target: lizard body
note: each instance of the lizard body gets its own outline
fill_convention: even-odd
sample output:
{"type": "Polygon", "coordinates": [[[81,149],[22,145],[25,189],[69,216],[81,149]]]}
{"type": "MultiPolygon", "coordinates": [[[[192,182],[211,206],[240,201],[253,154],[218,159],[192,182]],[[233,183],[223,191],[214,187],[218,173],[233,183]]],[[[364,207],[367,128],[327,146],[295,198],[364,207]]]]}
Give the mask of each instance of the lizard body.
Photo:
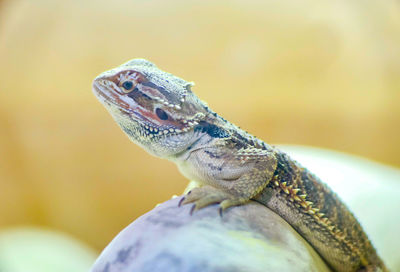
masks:
{"type": "Polygon", "coordinates": [[[316,177],[284,153],[253,136],[227,121],[214,112],[190,90],[193,84],[160,70],[152,63],[142,59],[134,59],[118,67],[100,74],[94,81],[93,88],[95,94],[129,138],[153,155],[173,161],[185,176],[203,185],[190,191],[182,200],[182,204],[194,203],[193,211],[215,203],[219,203],[221,212],[228,207],[244,204],[253,199],[273,210],[283,218],[307,240],[334,271],[386,271],[385,267],[356,218],[332,191],[316,177]]]}

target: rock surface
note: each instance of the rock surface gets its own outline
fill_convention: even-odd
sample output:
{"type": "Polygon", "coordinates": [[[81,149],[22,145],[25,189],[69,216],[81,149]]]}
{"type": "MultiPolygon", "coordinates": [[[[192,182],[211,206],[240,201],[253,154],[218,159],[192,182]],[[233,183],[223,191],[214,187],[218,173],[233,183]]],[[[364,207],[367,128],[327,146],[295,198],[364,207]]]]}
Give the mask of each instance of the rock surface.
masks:
{"type": "Polygon", "coordinates": [[[103,251],[91,269],[92,272],[131,272],[136,271],[167,272],[178,271],[182,272],[197,271],[213,272],[220,271],[323,271],[330,271],[318,255],[290,225],[269,209],[255,202],[229,209],[224,213],[222,219],[218,214],[218,206],[214,205],[195,212],[190,216],[191,205],[178,207],[179,197],[165,202],[139,218],[132,223],[121,232],[114,239],[103,251]]]}

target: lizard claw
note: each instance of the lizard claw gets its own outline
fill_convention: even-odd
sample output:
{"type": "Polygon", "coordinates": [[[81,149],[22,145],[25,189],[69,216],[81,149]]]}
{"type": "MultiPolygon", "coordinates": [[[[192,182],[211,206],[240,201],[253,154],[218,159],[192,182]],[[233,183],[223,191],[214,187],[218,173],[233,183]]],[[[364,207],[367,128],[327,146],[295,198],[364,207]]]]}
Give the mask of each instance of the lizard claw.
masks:
{"type": "Polygon", "coordinates": [[[182,197],[179,202],[178,205],[178,207],[180,207],[185,199],[185,197],[182,197]]]}
{"type": "Polygon", "coordinates": [[[219,213],[222,218],[223,211],[230,207],[242,204],[247,201],[241,199],[233,196],[233,195],[210,186],[205,186],[200,188],[196,188],[188,192],[179,202],[178,206],[185,205],[190,203],[194,204],[190,211],[191,216],[194,211],[198,210],[213,204],[219,203],[220,206],[219,213]]]}
{"type": "Polygon", "coordinates": [[[193,213],[194,211],[195,209],[196,211],[196,204],[194,204],[191,209],[190,212],[191,217],[193,213]]]}

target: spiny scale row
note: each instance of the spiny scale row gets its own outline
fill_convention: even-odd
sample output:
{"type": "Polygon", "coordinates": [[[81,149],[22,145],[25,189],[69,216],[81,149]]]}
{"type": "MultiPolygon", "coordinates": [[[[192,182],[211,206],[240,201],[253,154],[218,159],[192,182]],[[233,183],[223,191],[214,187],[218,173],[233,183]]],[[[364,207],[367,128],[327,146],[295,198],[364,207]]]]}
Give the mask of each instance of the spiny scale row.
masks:
{"type": "MultiPolygon", "coordinates": [[[[166,106],[171,108],[175,108],[177,110],[181,110],[181,106],[176,104],[170,103],[166,100],[160,97],[154,96],[156,97],[151,97],[160,103],[166,106]]],[[[181,103],[184,103],[185,101],[186,93],[184,93],[183,92],[182,97],[180,100],[181,103]]]]}
{"type": "MultiPolygon", "coordinates": [[[[171,108],[175,108],[177,110],[181,110],[181,106],[179,105],[177,105],[170,103],[164,99],[159,97],[153,97],[153,99],[166,106],[171,108]]],[[[181,100],[183,103],[184,101],[183,99],[183,101],[181,100]]]]}
{"type": "Polygon", "coordinates": [[[280,189],[289,197],[289,201],[296,202],[295,205],[298,208],[303,208],[303,212],[313,216],[316,221],[320,224],[328,229],[338,240],[342,240],[350,249],[353,254],[360,256],[359,250],[349,241],[345,239],[346,235],[333,225],[331,221],[326,217],[324,217],[325,213],[319,213],[320,209],[312,207],[313,202],[306,200],[307,194],[296,195],[301,190],[297,188],[293,188],[293,184],[288,186],[286,182],[279,183],[275,175],[273,183],[276,187],[280,189]]]}
{"type": "Polygon", "coordinates": [[[199,122],[205,118],[205,115],[202,113],[196,113],[192,118],[184,119],[180,119],[180,121],[186,126],[180,131],[186,132],[193,128],[195,126],[199,124],[199,122]]]}
{"type": "Polygon", "coordinates": [[[186,132],[193,128],[195,126],[199,124],[198,122],[203,118],[204,118],[204,114],[200,113],[197,113],[190,121],[186,120],[182,120],[182,122],[187,125],[181,129],[173,128],[164,128],[166,129],[161,128],[157,128],[150,125],[142,125],[145,129],[146,136],[150,137],[151,138],[156,136],[165,135],[171,133],[177,133],[186,132]]]}
{"type": "MultiPolygon", "coordinates": [[[[313,202],[306,200],[307,195],[305,194],[297,195],[301,190],[298,188],[293,188],[293,185],[287,186],[287,182],[283,182],[279,183],[276,175],[273,182],[275,186],[280,189],[289,196],[288,201],[295,202],[295,206],[299,208],[301,207],[305,213],[312,215],[320,224],[326,227],[331,231],[333,231],[335,227],[333,226],[328,218],[324,217],[325,214],[321,212],[319,208],[312,208],[313,202]]],[[[340,231],[336,229],[335,232],[340,231]]]]}

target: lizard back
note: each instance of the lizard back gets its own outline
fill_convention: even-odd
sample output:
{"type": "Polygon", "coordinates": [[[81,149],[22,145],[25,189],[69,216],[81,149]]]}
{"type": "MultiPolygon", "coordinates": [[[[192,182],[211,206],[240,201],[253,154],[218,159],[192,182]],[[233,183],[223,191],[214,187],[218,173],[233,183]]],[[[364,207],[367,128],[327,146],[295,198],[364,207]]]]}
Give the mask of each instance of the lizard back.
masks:
{"type": "Polygon", "coordinates": [[[340,271],[380,271],[387,271],[358,221],[336,194],[308,170],[292,159],[285,153],[277,151],[278,163],[273,178],[263,191],[255,199],[276,212],[290,224],[308,241],[333,269],[340,271]]]}

